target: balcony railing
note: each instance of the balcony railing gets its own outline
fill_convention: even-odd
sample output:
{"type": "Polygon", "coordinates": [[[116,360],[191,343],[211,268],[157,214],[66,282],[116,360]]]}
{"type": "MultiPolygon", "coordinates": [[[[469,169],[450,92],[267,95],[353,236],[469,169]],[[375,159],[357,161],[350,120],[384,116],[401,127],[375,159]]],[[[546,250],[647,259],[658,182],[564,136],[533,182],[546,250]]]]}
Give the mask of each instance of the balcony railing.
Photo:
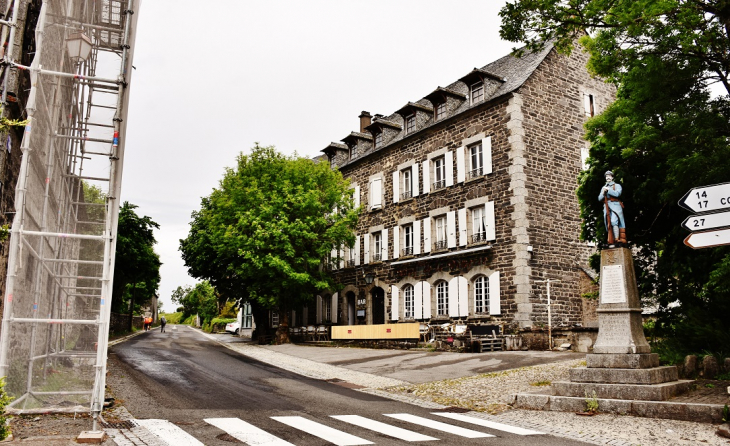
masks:
{"type": "Polygon", "coordinates": [[[406,200],[412,198],[412,191],[408,190],[401,193],[401,200],[406,200]]]}
{"type": "Polygon", "coordinates": [[[382,260],[382,254],[373,254],[372,258],[373,262],[377,262],[382,260]]]}
{"type": "Polygon", "coordinates": [[[355,260],[353,259],[349,259],[351,260],[347,260],[345,265],[346,265],[347,268],[351,268],[355,266],[355,260]]]}
{"type": "Polygon", "coordinates": [[[479,177],[483,175],[483,168],[479,167],[468,172],[467,180],[468,179],[473,179],[479,177]]]}
{"type": "Polygon", "coordinates": [[[433,189],[434,191],[437,190],[444,188],[445,188],[446,185],[445,180],[441,180],[433,183],[433,189]]]}
{"type": "Polygon", "coordinates": [[[413,247],[406,247],[402,249],[402,255],[404,256],[408,256],[413,255],[413,247]]]}
{"type": "Polygon", "coordinates": [[[478,243],[487,241],[486,236],[486,232],[479,232],[481,233],[476,233],[472,235],[471,242],[474,243],[478,243]]]}
{"type": "Polygon", "coordinates": [[[440,241],[436,241],[434,245],[434,250],[437,250],[446,249],[448,245],[447,244],[447,240],[442,240],[440,241]]]}

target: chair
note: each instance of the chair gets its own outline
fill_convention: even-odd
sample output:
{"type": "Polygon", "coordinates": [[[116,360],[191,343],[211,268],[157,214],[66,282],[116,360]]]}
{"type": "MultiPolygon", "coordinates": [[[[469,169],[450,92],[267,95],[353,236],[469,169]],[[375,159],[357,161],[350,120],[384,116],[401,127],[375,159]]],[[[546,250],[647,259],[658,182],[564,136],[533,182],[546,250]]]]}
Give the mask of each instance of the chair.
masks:
{"type": "Polygon", "coordinates": [[[456,335],[463,335],[466,333],[467,329],[467,325],[459,324],[458,324],[454,326],[452,332],[456,335]]]}
{"type": "Polygon", "coordinates": [[[423,341],[424,342],[426,342],[426,340],[430,331],[430,329],[429,325],[425,323],[421,323],[419,327],[419,331],[420,337],[423,341]]]}
{"type": "Polygon", "coordinates": [[[301,329],[298,327],[292,327],[289,329],[290,333],[290,337],[297,340],[300,338],[301,334],[301,329]]]}
{"type": "Polygon", "coordinates": [[[306,336],[308,341],[315,341],[316,335],[316,327],[313,325],[308,325],[306,328],[306,336]]]}
{"type": "Polygon", "coordinates": [[[323,325],[321,325],[316,327],[316,337],[318,341],[327,341],[329,340],[329,336],[327,326],[323,325]]]}

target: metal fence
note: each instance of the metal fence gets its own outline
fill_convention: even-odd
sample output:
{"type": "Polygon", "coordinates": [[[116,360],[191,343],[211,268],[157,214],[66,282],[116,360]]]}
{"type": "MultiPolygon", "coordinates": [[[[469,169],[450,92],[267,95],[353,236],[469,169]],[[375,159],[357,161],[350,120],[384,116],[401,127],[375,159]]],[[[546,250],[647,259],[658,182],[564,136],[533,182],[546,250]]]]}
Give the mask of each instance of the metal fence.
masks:
{"type": "Polygon", "coordinates": [[[107,345],[116,235],[126,124],[126,108],[139,0],[102,0],[93,2],[81,0],[15,0],[9,7],[9,19],[2,24],[11,44],[6,59],[3,99],[14,90],[28,120],[21,145],[23,153],[15,199],[16,212],[11,231],[7,281],[0,344],[0,375],[6,376],[6,390],[14,399],[8,409],[12,412],[101,412],[104,396],[107,345]],[[30,24],[37,19],[32,46],[16,45],[15,29],[30,24]],[[30,85],[30,92],[23,91],[22,85],[30,85]],[[37,16],[30,16],[36,6],[37,16]],[[87,44],[91,50],[84,54],[87,44]]]}

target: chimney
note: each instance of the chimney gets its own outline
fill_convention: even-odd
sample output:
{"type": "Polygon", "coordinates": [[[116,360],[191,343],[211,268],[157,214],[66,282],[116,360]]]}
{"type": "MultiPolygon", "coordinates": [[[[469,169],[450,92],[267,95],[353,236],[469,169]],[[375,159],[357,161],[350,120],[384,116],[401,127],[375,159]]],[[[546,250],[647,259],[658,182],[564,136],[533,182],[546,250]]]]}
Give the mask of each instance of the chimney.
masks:
{"type": "Polygon", "coordinates": [[[359,114],[360,122],[360,133],[364,133],[365,132],[365,128],[371,124],[371,117],[370,113],[366,111],[362,111],[360,115],[359,114]]]}

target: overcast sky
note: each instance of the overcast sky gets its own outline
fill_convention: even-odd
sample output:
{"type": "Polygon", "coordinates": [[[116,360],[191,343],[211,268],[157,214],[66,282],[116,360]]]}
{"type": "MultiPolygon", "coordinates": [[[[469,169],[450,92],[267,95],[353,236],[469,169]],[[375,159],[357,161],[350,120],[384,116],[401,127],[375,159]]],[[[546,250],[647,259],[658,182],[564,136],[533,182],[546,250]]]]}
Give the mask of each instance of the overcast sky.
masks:
{"type": "Polygon", "coordinates": [[[504,0],[418,0],[364,1],[336,0],[280,1],[222,0],[143,0],[139,13],[128,121],[122,199],[138,205],[138,214],[147,215],[160,224],[156,249],[162,260],[160,294],[166,311],[175,310],[169,297],[176,287],[198,282],[188,275],[178,250],[179,240],[187,236],[191,212],[199,208],[201,197],[209,195],[222,177],[225,167],[234,167],[236,155],[258,143],[276,146],[282,153],[313,157],[332,141],[338,141],[358,128],[360,111],[389,115],[411,100],[415,102],[439,86],[446,86],[470,71],[509,53],[514,44],[500,41],[498,12],[504,0]]]}

